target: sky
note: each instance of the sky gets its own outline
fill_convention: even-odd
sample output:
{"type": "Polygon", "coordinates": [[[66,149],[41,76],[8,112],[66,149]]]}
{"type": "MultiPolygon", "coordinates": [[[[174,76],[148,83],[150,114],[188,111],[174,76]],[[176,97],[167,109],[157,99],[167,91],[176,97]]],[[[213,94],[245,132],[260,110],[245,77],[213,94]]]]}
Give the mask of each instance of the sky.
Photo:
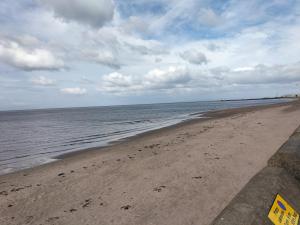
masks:
{"type": "Polygon", "coordinates": [[[0,0],[0,110],[64,107],[136,104],[146,103],[270,97],[300,92],[300,1],[294,0],[164,0],[0,0]]]}

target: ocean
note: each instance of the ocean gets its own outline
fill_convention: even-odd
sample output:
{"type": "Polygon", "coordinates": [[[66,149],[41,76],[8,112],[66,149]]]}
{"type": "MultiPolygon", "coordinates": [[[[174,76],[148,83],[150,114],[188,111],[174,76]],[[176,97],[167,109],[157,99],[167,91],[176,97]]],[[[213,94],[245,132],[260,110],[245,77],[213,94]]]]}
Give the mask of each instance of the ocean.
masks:
{"type": "Polygon", "coordinates": [[[217,110],[277,103],[288,100],[280,99],[267,100],[227,101],[210,101],[188,102],[155,104],[135,105],[93,107],[79,108],[51,109],[12,111],[0,111],[0,174],[4,174],[19,170],[36,166],[56,160],[56,157],[63,154],[95,147],[100,147],[105,146],[115,141],[148,131],[176,124],[192,118],[201,116],[201,113],[213,110],[217,110]]]}

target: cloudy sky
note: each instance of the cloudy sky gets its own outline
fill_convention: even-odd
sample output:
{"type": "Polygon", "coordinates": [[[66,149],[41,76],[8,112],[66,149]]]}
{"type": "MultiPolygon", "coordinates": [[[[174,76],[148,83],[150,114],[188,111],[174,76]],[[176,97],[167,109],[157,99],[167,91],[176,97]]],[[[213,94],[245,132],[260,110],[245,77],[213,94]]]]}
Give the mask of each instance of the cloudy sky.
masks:
{"type": "Polygon", "coordinates": [[[0,0],[0,110],[15,109],[129,104],[161,102],[187,101],[274,96],[300,92],[300,1],[294,0],[164,0],[0,0]]]}

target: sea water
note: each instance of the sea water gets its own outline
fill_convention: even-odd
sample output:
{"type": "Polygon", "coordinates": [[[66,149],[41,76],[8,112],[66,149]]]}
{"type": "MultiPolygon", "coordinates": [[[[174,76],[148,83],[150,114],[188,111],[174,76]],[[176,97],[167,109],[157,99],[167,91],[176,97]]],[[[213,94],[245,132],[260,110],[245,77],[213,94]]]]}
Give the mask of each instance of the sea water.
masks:
{"type": "Polygon", "coordinates": [[[188,102],[156,104],[112,106],[77,108],[53,109],[10,111],[0,111],[0,174],[3,174],[18,170],[43,164],[54,160],[59,155],[89,148],[105,146],[114,141],[152,130],[172,125],[191,118],[198,116],[207,111],[275,103],[286,101],[281,99],[267,100],[229,101],[210,101],[188,102]]]}

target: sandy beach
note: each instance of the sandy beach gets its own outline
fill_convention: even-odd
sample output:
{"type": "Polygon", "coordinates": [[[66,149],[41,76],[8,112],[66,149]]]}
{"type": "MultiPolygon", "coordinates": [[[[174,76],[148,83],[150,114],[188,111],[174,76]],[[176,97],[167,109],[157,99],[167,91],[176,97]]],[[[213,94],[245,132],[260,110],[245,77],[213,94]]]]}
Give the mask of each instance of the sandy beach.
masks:
{"type": "Polygon", "coordinates": [[[56,162],[30,169],[6,175],[0,176],[0,225],[38,224],[69,225],[91,225],[95,224],[112,225],[128,224],[147,225],[153,224],[166,225],[208,225],[253,176],[266,165],[267,161],[288,138],[300,124],[300,105],[298,101],[273,106],[226,110],[207,114],[210,119],[197,119],[174,126],[143,134],[101,149],[95,149],[66,156],[56,162]]]}

